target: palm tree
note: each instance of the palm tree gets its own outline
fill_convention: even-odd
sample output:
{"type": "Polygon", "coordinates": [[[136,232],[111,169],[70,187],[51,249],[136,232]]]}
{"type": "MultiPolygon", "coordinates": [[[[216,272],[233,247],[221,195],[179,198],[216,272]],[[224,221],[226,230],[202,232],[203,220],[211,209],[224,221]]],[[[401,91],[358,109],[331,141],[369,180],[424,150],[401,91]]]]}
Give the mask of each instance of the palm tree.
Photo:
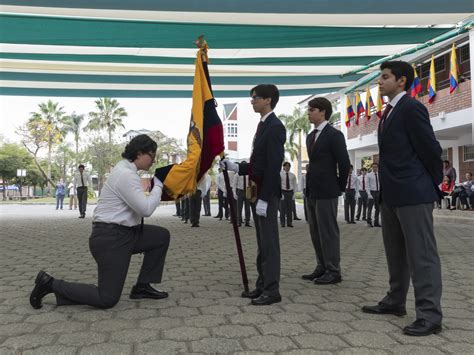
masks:
{"type": "Polygon", "coordinates": [[[71,133],[74,135],[76,159],[77,159],[79,148],[79,143],[81,128],[82,123],[84,119],[84,115],[77,115],[74,111],[71,115],[66,117],[65,122],[65,129],[67,133],[71,133]]]}
{"type": "Polygon", "coordinates": [[[306,112],[302,111],[299,107],[296,107],[291,115],[279,115],[279,117],[284,123],[287,130],[288,136],[288,140],[285,146],[286,151],[290,154],[291,159],[297,158],[298,163],[298,167],[297,174],[298,181],[301,181],[302,175],[302,136],[303,132],[306,135],[310,130],[311,126],[306,112]],[[297,144],[295,141],[295,136],[297,139],[297,144]]]}
{"type": "Polygon", "coordinates": [[[53,103],[50,99],[45,103],[40,103],[38,112],[32,112],[29,121],[29,123],[38,127],[42,134],[44,134],[43,138],[46,142],[48,150],[47,161],[48,165],[47,167],[48,195],[50,191],[51,173],[51,165],[52,163],[51,158],[53,146],[63,140],[65,134],[63,125],[64,123],[65,112],[63,111],[63,107],[59,107],[59,103],[53,103]]]}
{"type": "Polygon", "coordinates": [[[125,128],[123,123],[122,118],[127,117],[128,115],[125,109],[121,107],[118,101],[114,99],[108,98],[103,98],[95,100],[96,107],[96,111],[89,113],[90,120],[85,129],[99,131],[103,129],[107,130],[108,136],[108,143],[111,144],[112,142],[112,134],[116,129],[120,127],[125,128]]]}

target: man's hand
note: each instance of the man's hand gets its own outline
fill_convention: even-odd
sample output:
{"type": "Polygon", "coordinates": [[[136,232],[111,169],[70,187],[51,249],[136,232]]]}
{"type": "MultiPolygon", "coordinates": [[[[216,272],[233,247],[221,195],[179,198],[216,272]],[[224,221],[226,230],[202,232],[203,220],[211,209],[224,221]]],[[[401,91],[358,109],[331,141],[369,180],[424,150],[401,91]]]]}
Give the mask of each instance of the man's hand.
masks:
{"type": "Polygon", "coordinates": [[[152,188],[159,187],[161,189],[163,189],[163,183],[155,176],[153,177],[153,181],[154,187],[152,188]]]}
{"type": "Polygon", "coordinates": [[[233,172],[238,173],[239,169],[239,165],[238,164],[233,162],[226,158],[222,160],[221,160],[219,164],[220,168],[222,169],[226,169],[230,171],[235,171],[233,172]]]}
{"type": "Polygon", "coordinates": [[[267,210],[268,204],[267,202],[260,199],[257,201],[256,208],[256,214],[259,216],[266,217],[267,215],[267,210]]]}

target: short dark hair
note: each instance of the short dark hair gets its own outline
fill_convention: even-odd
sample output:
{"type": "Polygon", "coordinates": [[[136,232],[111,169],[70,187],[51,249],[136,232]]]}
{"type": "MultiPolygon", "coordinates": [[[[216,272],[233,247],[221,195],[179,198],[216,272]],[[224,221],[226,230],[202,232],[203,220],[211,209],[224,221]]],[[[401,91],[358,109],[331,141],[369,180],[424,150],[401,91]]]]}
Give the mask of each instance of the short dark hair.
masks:
{"type": "Polygon", "coordinates": [[[444,175],[445,179],[447,177],[449,181],[450,183],[451,181],[451,177],[447,175],[444,175]]]}
{"type": "Polygon", "coordinates": [[[383,70],[388,68],[398,81],[403,75],[406,79],[406,81],[404,90],[407,91],[409,90],[413,82],[414,78],[414,72],[413,68],[409,63],[402,61],[388,61],[381,64],[380,69],[383,70]]]}
{"type": "Polygon", "coordinates": [[[151,152],[155,153],[157,149],[157,143],[147,135],[142,134],[136,136],[127,144],[123,153],[122,152],[122,157],[129,160],[133,162],[137,157],[139,153],[146,153],[151,152]]]}
{"type": "Polygon", "coordinates": [[[329,120],[332,114],[332,106],[331,102],[327,99],[323,97],[318,97],[313,99],[308,102],[308,106],[312,108],[316,108],[320,110],[320,111],[324,110],[325,112],[325,120],[329,120]]]}
{"type": "Polygon", "coordinates": [[[286,166],[292,167],[291,166],[290,162],[287,161],[283,163],[283,167],[286,166]]]}
{"type": "Polygon", "coordinates": [[[361,167],[361,172],[366,171],[368,170],[364,167],[362,169],[361,167]]]}
{"type": "Polygon", "coordinates": [[[80,164],[78,167],[78,169],[83,168],[84,169],[85,168],[84,164],[80,164]]]}
{"type": "Polygon", "coordinates": [[[250,95],[251,97],[254,92],[257,96],[259,96],[265,99],[267,98],[271,98],[271,102],[270,105],[273,110],[276,106],[279,100],[279,91],[277,87],[275,85],[271,84],[259,84],[251,89],[250,91],[250,95]]]}
{"type": "Polygon", "coordinates": [[[450,161],[448,160],[444,160],[443,163],[445,163],[449,165],[450,163],[450,161]]]}

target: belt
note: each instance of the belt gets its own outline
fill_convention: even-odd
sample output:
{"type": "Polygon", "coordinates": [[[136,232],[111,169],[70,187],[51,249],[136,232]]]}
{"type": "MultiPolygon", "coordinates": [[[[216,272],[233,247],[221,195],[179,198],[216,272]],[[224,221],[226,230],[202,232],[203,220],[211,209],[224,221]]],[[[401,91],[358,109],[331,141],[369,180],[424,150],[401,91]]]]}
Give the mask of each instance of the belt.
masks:
{"type": "Polygon", "coordinates": [[[126,226],[115,223],[96,222],[92,222],[93,225],[96,226],[106,228],[122,228],[131,230],[139,227],[139,225],[133,226],[126,226]]]}

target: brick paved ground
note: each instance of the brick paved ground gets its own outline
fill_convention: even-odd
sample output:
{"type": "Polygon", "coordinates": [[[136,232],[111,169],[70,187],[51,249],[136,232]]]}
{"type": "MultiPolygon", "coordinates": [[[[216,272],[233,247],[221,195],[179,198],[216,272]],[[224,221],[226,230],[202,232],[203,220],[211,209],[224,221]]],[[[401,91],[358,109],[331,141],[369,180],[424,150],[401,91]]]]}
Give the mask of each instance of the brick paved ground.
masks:
{"type": "MultiPolygon", "coordinates": [[[[51,205],[37,206],[2,205],[0,211],[0,354],[20,354],[59,353],[63,354],[196,353],[216,353],[367,354],[389,354],[444,353],[463,354],[474,353],[474,234],[472,225],[436,225],[436,232],[442,261],[444,289],[443,295],[444,331],[439,335],[422,338],[402,336],[401,328],[415,319],[412,288],[409,293],[408,316],[403,318],[370,315],[359,312],[361,305],[375,303],[386,292],[387,274],[380,229],[369,229],[362,224],[352,225],[341,224],[343,282],[337,285],[317,286],[300,278],[301,274],[313,271],[314,257],[306,223],[297,220],[294,228],[283,228],[280,232],[282,257],[281,291],[283,302],[265,307],[248,306],[248,300],[239,297],[242,289],[231,224],[202,216],[200,228],[192,228],[172,216],[175,206],[162,206],[148,221],[169,228],[172,236],[162,288],[170,292],[170,299],[132,301],[127,297],[136,277],[142,256],[134,256],[121,300],[117,306],[109,310],[98,310],[85,306],[55,307],[53,296],[46,296],[42,310],[33,310],[27,301],[38,269],[45,269],[57,277],[75,281],[96,283],[96,266],[88,250],[88,237],[91,227],[91,219],[79,220],[75,211],[55,211],[51,205]]],[[[242,228],[241,232],[250,280],[255,281],[255,240],[253,228],[242,228]]]]}

